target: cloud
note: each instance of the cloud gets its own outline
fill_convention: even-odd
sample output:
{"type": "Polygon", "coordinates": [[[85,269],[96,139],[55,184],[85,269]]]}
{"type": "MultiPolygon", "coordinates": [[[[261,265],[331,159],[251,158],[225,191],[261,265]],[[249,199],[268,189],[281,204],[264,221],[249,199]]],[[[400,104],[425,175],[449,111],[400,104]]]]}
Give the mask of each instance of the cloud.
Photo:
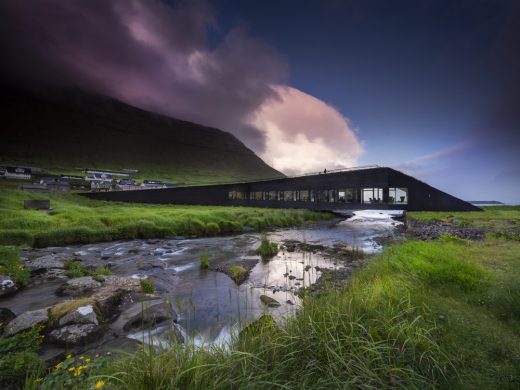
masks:
{"type": "Polygon", "coordinates": [[[246,28],[239,26],[221,34],[221,40],[209,44],[207,35],[218,28],[212,7],[205,1],[177,2],[173,6],[158,0],[70,0],[66,1],[52,0],[26,1],[9,0],[0,2],[1,67],[4,78],[14,79],[27,85],[53,85],[78,86],[111,96],[142,108],[229,131],[280,169],[295,170],[298,166],[310,169],[354,164],[361,151],[356,135],[345,118],[326,103],[296,90],[283,86],[288,74],[288,66],[284,58],[265,42],[249,35],[246,28]],[[301,165],[290,162],[282,152],[290,149],[301,165]]]}
{"type": "Polygon", "coordinates": [[[265,130],[266,138],[266,149],[260,156],[275,168],[291,174],[354,166],[358,157],[364,152],[356,132],[352,127],[347,119],[340,114],[336,109],[324,102],[297,89],[285,86],[275,86],[278,98],[266,100],[254,115],[253,124],[257,127],[265,130]]]}

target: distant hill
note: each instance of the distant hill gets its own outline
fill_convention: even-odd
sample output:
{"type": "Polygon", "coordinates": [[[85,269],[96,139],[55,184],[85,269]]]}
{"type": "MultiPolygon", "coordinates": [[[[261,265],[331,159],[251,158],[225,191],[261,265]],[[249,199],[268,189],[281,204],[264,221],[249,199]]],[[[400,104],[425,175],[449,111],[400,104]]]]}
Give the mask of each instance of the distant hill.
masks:
{"type": "Polygon", "coordinates": [[[216,129],[142,110],[111,98],[74,89],[50,90],[38,93],[2,88],[0,99],[0,116],[3,128],[0,145],[0,163],[42,166],[56,172],[73,172],[76,167],[115,169],[138,169],[139,173],[133,176],[143,179],[150,178],[189,183],[227,182],[284,177],[281,173],[270,167],[232,134],[216,129]]]}

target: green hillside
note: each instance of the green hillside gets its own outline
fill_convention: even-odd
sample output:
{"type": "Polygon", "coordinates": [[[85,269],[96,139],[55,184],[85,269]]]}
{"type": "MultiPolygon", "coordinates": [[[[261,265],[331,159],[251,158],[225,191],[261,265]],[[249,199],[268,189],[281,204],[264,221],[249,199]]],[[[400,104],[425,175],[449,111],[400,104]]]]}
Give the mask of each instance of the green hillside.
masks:
{"type": "Polygon", "coordinates": [[[0,98],[0,113],[4,126],[2,141],[0,145],[0,164],[17,164],[41,166],[56,173],[73,173],[77,167],[87,167],[107,169],[138,169],[139,173],[132,175],[140,179],[159,179],[184,183],[224,182],[272,178],[284,176],[266,164],[232,134],[223,131],[145,111],[110,98],[88,93],[74,89],[46,91],[42,93],[13,92],[4,88],[0,98]]]}

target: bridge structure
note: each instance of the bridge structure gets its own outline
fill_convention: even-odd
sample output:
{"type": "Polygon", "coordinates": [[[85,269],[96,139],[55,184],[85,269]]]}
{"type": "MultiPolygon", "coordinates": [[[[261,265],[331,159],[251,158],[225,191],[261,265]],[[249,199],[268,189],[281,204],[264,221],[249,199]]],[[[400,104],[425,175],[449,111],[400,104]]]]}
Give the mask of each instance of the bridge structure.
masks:
{"type": "Polygon", "coordinates": [[[482,209],[446,193],[399,171],[386,167],[369,166],[332,171],[301,176],[249,182],[193,186],[159,189],[89,193],[81,194],[90,198],[100,200],[142,203],[239,206],[282,208],[295,208],[326,211],[371,209],[378,210],[439,211],[477,211],[482,209]]]}

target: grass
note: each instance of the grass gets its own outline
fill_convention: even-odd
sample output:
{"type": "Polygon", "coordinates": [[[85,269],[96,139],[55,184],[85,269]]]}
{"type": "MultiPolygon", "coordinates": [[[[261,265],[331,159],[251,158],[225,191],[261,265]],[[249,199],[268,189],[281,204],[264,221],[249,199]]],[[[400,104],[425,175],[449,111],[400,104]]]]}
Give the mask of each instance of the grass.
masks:
{"type": "Polygon", "coordinates": [[[11,246],[0,246],[0,275],[5,275],[11,277],[12,279],[19,287],[23,287],[27,285],[30,275],[29,271],[22,266],[19,256],[19,251],[17,247],[11,246]]]}
{"type": "Polygon", "coordinates": [[[501,231],[505,229],[515,228],[520,228],[520,206],[489,206],[481,208],[485,211],[463,212],[408,212],[407,216],[422,222],[433,222],[448,223],[464,227],[489,228],[497,231],[501,231]]]}
{"type": "Polygon", "coordinates": [[[290,210],[240,207],[155,205],[96,201],[72,194],[35,194],[2,187],[0,191],[0,245],[31,245],[35,247],[55,246],[139,238],[157,238],[180,235],[185,236],[205,236],[219,234],[238,233],[251,228],[260,231],[270,228],[298,225],[330,218],[330,214],[313,212],[305,210],[290,210]],[[23,200],[41,198],[49,198],[51,202],[52,212],[23,209],[23,200]]]}
{"type": "Polygon", "coordinates": [[[260,255],[263,259],[268,258],[275,256],[278,252],[279,248],[277,243],[269,241],[269,239],[264,235],[262,237],[260,246],[257,248],[256,253],[260,255]]]}
{"type": "Polygon", "coordinates": [[[69,260],[65,262],[66,276],[70,278],[77,278],[85,276],[92,276],[95,280],[100,282],[103,281],[103,277],[106,276],[112,275],[112,271],[105,267],[99,267],[92,271],[89,270],[83,267],[80,260],[69,260]]]}
{"type": "Polygon", "coordinates": [[[233,266],[229,267],[229,271],[231,278],[236,284],[240,284],[245,278],[247,275],[247,269],[244,267],[240,265],[231,265],[233,266]]]}
{"type": "Polygon", "coordinates": [[[208,269],[210,265],[209,258],[207,254],[208,253],[203,253],[200,258],[200,269],[208,269]]]}
{"type": "Polygon", "coordinates": [[[154,294],[155,292],[155,286],[153,280],[146,278],[148,279],[144,279],[140,280],[141,292],[144,294],[154,294]]]}
{"type": "Polygon", "coordinates": [[[321,297],[305,296],[302,307],[295,316],[282,324],[275,325],[265,319],[240,335],[229,350],[215,346],[206,351],[189,344],[184,349],[176,346],[166,350],[144,346],[136,353],[126,355],[96,373],[113,388],[154,389],[186,388],[247,389],[310,388],[317,389],[340,388],[428,388],[472,389],[489,388],[512,389],[520,387],[520,266],[520,241],[488,238],[482,241],[472,242],[446,235],[432,242],[408,241],[392,245],[376,256],[341,289],[329,288],[321,297]]]}
{"type": "Polygon", "coordinates": [[[89,297],[81,298],[68,300],[60,303],[52,307],[49,311],[49,318],[51,322],[57,322],[61,318],[67,314],[72,312],[80,307],[94,304],[94,300],[89,297]]]}

